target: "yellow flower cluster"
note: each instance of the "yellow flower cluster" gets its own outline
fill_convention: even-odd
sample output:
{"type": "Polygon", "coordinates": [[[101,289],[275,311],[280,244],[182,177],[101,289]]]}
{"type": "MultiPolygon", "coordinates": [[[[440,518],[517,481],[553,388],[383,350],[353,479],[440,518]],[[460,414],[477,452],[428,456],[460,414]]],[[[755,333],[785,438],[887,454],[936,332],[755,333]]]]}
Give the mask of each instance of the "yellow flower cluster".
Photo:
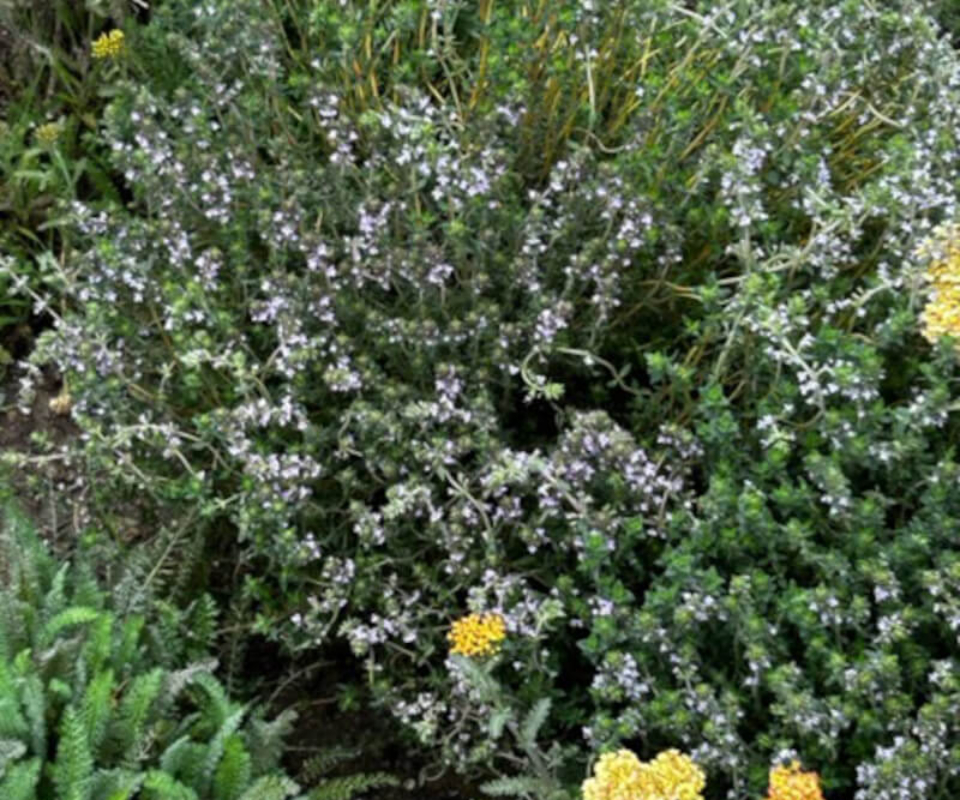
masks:
{"type": "Polygon", "coordinates": [[[587,779],[582,786],[584,800],[703,800],[702,792],[705,786],[705,774],[689,757],[673,749],[662,752],[649,763],[642,762],[631,750],[623,749],[616,752],[603,754],[594,767],[594,777],[587,779]]]}
{"type": "Polygon", "coordinates": [[[921,255],[931,255],[932,261],[926,273],[927,280],[932,284],[933,296],[926,305],[921,316],[922,334],[929,342],[934,343],[941,337],[948,334],[960,338],[960,225],[955,224],[937,229],[935,239],[921,247],[919,251],[921,255]]]}
{"type": "Polygon", "coordinates": [[[123,52],[124,46],[124,34],[122,30],[114,29],[109,32],[103,34],[94,41],[92,45],[92,56],[96,59],[112,59],[117,57],[123,52]]]}
{"type": "Polygon", "coordinates": [[[499,648],[500,643],[505,639],[506,633],[505,621],[499,613],[474,613],[455,621],[451,627],[447,638],[451,645],[450,653],[468,656],[482,656],[494,654],[499,648]]]}
{"type": "Polygon", "coordinates": [[[50,122],[38,127],[35,132],[35,136],[38,143],[45,146],[49,146],[55,144],[59,138],[61,133],[61,125],[56,122],[50,122]]]}
{"type": "Polygon", "coordinates": [[[788,766],[780,766],[770,770],[769,781],[768,800],[824,800],[820,784],[819,777],[816,772],[805,772],[801,771],[799,762],[794,761],[788,766]]]}

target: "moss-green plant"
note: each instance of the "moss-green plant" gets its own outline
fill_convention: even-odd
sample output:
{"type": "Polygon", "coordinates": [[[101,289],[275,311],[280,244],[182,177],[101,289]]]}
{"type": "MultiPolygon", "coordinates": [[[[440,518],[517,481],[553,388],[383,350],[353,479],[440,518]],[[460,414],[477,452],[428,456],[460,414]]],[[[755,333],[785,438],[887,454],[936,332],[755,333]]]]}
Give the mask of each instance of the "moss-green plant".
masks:
{"type": "MultiPolygon", "coordinates": [[[[239,800],[347,798],[370,788],[394,782],[389,775],[371,774],[328,780],[307,793],[281,771],[282,740],[289,732],[294,716],[288,713],[269,723],[246,704],[231,699],[213,673],[213,660],[186,660],[198,645],[148,635],[152,624],[139,614],[116,615],[109,595],[99,588],[93,575],[81,567],[56,563],[23,515],[7,506],[0,531],[0,561],[4,586],[0,595],[0,797],[53,800],[175,800],[239,800]]],[[[191,627],[189,613],[177,620],[183,628],[191,627]]]]}

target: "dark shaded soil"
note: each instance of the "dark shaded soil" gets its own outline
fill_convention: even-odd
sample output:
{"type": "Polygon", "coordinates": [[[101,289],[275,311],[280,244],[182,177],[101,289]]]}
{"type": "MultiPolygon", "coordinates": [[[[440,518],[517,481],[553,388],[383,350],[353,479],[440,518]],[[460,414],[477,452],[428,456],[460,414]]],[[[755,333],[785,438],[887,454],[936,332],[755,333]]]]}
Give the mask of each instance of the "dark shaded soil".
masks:
{"type": "Polygon", "coordinates": [[[356,684],[359,665],[344,645],[342,652],[330,653],[327,661],[304,660],[301,664],[285,658],[277,646],[260,638],[251,642],[246,655],[243,672],[251,678],[279,675],[278,664],[286,664],[275,685],[261,688],[260,696],[272,698],[271,710],[276,713],[288,707],[298,712],[298,716],[285,764],[293,776],[299,774],[302,764],[312,756],[334,747],[352,749],[357,755],[331,771],[330,777],[345,776],[360,773],[384,772],[394,775],[400,782],[398,786],[376,789],[369,794],[380,800],[472,800],[485,797],[475,785],[450,770],[439,776],[430,773],[436,766],[430,763],[429,754],[420,751],[387,710],[376,710],[358,702],[358,708],[346,711],[338,707],[339,686],[348,682],[356,684]]]}
{"type": "Polygon", "coordinates": [[[9,65],[14,48],[14,40],[13,33],[0,24],[0,116],[4,113],[12,98],[12,79],[10,75],[9,65]]]}
{"type": "Polygon", "coordinates": [[[7,375],[0,385],[5,398],[4,406],[5,410],[0,415],[0,450],[14,450],[27,453],[33,449],[31,442],[34,432],[43,432],[54,445],[61,445],[76,435],[79,431],[68,415],[58,414],[51,409],[50,402],[60,394],[61,381],[53,375],[46,375],[37,392],[30,414],[25,415],[10,407],[16,400],[18,383],[13,375],[7,375]]]}
{"type": "Polygon", "coordinates": [[[0,375],[0,393],[4,397],[0,412],[0,454],[5,460],[19,456],[30,457],[30,465],[14,460],[12,469],[5,469],[5,478],[9,480],[22,508],[36,523],[40,531],[58,553],[67,551],[79,530],[86,524],[84,509],[85,485],[67,452],[67,444],[79,433],[69,415],[55,411],[62,386],[59,377],[47,373],[39,385],[29,414],[23,414],[16,406],[19,383],[11,368],[6,367],[0,375]]]}

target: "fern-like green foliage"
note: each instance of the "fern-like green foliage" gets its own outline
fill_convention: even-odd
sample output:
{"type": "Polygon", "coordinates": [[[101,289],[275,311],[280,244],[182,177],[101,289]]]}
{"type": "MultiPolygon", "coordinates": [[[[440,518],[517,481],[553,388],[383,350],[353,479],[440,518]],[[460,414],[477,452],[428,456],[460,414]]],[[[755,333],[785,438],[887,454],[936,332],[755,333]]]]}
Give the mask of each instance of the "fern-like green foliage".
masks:
{"type": "Polygon", "coordinates": [[[524,719],[520,729],[520,743],[525,750],[529,750],[536,747],[538,734],[549,714],[551,706],[551,702],[549,698],[540,698],[524,719]]]}
{"type": "Polygon", "coordinates": [[[301,768],[300,776],[304,781],[316,784],[307,796],[310,800],[349,800],[379,787],[399,785],[395,776],[383,772],[367,773],[355,773],[350,775],[337,777],[327,777],[329,772],[343,763],[355,758],[359,755],[359,750],[338,746],[333,746],[323,750],[304,762],[301,768]]]}
{"type": "Polygon", "coordinates": [[[53,765],[53,770],[57,787],[57,797],[63,800],[89,800],[92,776],[94,767],[92,754],[83,720],[72,705],[68,705],[61,718],[56,759],[53,765]]]}
{"type": "Polygon", "coordinates": [[[35,800],[37,787],[40,776],[41,762],[39,758],[34,758],[23,761],[19,761],[5,771],[3,779],[0,783],[0,795],[6,800],[35,800]]]}
{"type": "Polygon", "coordinates": [[[350,800],[372,789],[387,786],[395,786],[399,783],[395,776],[384,773],[366,773],[343,777],[326,779],[317,785],[307,796],[311,800],[350,800]]]}
{"type": "Polygon", "coordinates": [[[305,761],[301,767],[301,776],[311,782],[315,781],[325,776],[334,768],[343,763],[355,758],[360,754],[357,749],[340,746],[332,746],[323,749],[318,753],[305,761]]]}
{"type": "Polygon", "coordinates": [[[290,732],[294,716],[289,712],[270,722],[230,697],[213,672],[215,664],[198,645],[215,633],[216,607],[206,597],[182,611],[169,604],[148,619],[149,608],[118,616],[117,596],[103,592],[83,565],[57,565],[22,514],[0,506],[0,691],[0,800],[302,800],[344,798],[391,781],[388,775],[330,779],[308,794],[279,768],[283,737],[290,732]],[[175,633],[194,614],[199,635],[187,640],[175,633]]]}
{"type": "Polygon", "coordinates": [[[540,789],[540,783],[536,778],[520,777],[505,777],[485,782],[481,787],[484,794],[494,797],[517,797],[536,796],[540,789]]]}

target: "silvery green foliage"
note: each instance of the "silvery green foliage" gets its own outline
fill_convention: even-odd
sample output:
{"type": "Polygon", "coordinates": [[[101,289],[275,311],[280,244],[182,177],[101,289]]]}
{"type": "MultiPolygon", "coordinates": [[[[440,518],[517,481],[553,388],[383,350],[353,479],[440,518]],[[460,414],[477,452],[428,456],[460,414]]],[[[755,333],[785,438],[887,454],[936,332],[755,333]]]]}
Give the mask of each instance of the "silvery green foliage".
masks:
{"type": "MultiPolygon", "coordinates": [[[[231,699],[212,673],[217,663],[211,659],[188,661],[189,645],[149,630],[161,624],[133,614],[120,618],[87,567],[56,563],[25,518],[9,504],[4,492],[0,534],[0,560],[5,575],[0,600],[0,794],[5,798],[76,800],[131,797],[235,800],[267,797],[255,787],[272,780],[285,788],[279,798],[310,798],[278,770],[283,737],[290,732],[290,714],[273,724],[265,722],[245,705],[231,699]]],[[[197,622],[189,612],[180,612],[175,626],[181,631],[197,622]]]]}
{"type": "MultiPolygon", "coordinates": [[[[407,80],[364,108],[320,57],[308,59],[257,4],[167,2],[149,29],[158,48],[191,64],[191,76],[165,84],[121,82],[101,132],[134,199],[129,208],[73,206],[79,250],[52,279],[66,307],[27,367],[51,362],[68,376],[90,464],[178,509],[198,503],[209,516],[229,519],[263,572],[250,586],[277,635],[298,649],[346,637],[385,703],[451,764],[494,763],[506,743],[491,735],[490,708],[445,658],[447,622],[467,610],[499,610],[510,632],[496,671],[524,702],[554,697],[556,735],[591,750],[621,741],[688,748],[710,774],[714,796],[747,797],[762,791],[771,759],[793,755],[823,772],[829,787],[877,800],[919,792],[945,799],[957,787],[956,694],[929,679],[956,669],[958,620],[955,359],[949,347],[929,348],[915,332],[924,297],[915,249],[938,222],[957,216],[958,57],[920,2],[773,2],[559,4],[555,19],[497,18],[487,35],[503,48],[512,35],[561,37],[570,59],[545,60],[538,84],[515,78],[507,55],[490,67],[488,98],[466,120],[459,102],[407,80]],[[540,95],[553,90],[572,121],[561,143],[540,95]],[[636,62],[634,72],[602,69],[602,56],[636,62]]],[[[408,35],[424,3],[410,2],[375,24],[358,2],[299,21],[306,41],[316,25],[333,53],[368,22],[384,40],[408,35]]],[[[465,4],[451,3],[428,17],[453,31],[465,4]]],[[[420,54],[442,74],[439,53],[420,54]]]]}

